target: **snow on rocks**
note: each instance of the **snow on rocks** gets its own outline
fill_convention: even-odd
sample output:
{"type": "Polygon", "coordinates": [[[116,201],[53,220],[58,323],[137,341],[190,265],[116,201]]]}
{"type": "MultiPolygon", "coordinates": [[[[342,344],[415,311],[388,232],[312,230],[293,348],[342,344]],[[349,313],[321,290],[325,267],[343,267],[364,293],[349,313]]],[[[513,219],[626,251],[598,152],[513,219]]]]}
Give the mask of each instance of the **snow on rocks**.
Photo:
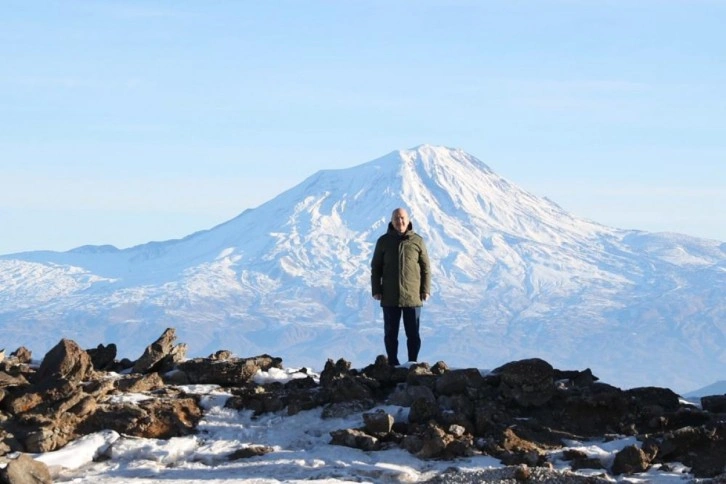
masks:
{"type": "Polygon", "coordinates": [[[78,482],[118,482],[175,468],[182,482],[192,482],[201,470],[215,468],[225,480],[226,472],[252,480],[273,475],[276,480],[406,480],[410,482],[475,482],[474,476],[498,475],[503,479],[545,480],[549,476],[570,483],[588,475],[592,482],[624,476],[648,476],[648,480],[687,473],[700,478],[724,477],[726,462],[726,426],[721,406],[711,406],[712,411],[689,404],[667,388],[648,387],[624,390],[602,383],[589,371],[561,371],[540,359],[516,360],[487,373],[476,369],[451,369],[443,362],[391,367],[383,356],[360,370],[344,360],[327,361],[320,375],[309,369],[283,369],[281,359],[263,355],[242,359],[225,352],[191,360],[175,361],[174,330],[166,330],[155,361],[168,361],[168,372],[159,373],[152,364],[143,374],[132,371],[139,366],[131,362],[121,374],[87,366],[93,359],[70,340],[63,340],[35,367],[13,355],[0,362],[0,464],[6,477],[28,463],[26,456],[56,479],[78,482]]]}

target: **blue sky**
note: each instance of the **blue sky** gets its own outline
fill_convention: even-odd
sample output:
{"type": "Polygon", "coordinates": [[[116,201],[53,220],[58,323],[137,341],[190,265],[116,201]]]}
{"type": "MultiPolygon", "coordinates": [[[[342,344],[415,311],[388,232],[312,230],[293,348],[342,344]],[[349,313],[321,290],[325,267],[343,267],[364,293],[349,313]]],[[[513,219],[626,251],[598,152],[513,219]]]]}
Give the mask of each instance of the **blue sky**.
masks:
{"type": "Polygon", "coordinates": [[[562,0],[514,1],[457,0],[315,1],[5,1],[0,11],[0,254],[37,249],[67,250],[85,244],[112,244],[122,248],[154,240],[178,238],[213,226],[267,200],[319,170],[355,166],[395,150],[427,143],[464,149],[519,186],[553,200],[572,213],[614,227],[677,232],[726,241],[726,28],[726,2],[714,0],[562,0]]]}

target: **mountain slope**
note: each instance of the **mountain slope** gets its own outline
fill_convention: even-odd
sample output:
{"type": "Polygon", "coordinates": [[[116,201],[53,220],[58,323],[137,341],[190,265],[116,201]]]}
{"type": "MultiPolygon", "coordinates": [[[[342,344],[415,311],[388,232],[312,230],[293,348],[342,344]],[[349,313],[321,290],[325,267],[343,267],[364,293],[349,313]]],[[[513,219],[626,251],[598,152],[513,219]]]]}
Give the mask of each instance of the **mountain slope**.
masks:
{"type": "Polygon", "coordinates": [[[282,356],[288,366],[318,364],[321,355],[366,364],[383,351],[380,309],[369,295],[369,263],[375,239],[385,231],[392,209],[401,205],[409,208],[415,228],[426,239],[433,266],[433,297],[424,310],[422,360],[443,360],[454,366],[493,367],[513,359],[540,356],[561,368],[589,367],[607,381],[627,386],[656,384],[687,390],[721,379],[726,355],[726,249],[723,243],[679,235],[617,230],[571,216],[551,201],[534,196],[495,174],[487,165],[463,151],[425,145],[414,149],[399,151],[349,169],[321,171],[264,204],[214,228],[172,241],[150,243],[123,250],[89,246],[62,253],[36,252],[0,256],[0,322],[6,348],[23,344],[41,353],[65,335],[88,347],[116,341],[123,356],[135,357],[143,350],[142,343],[172,325],[193,354],[203,354],[224,347],[243,355],[266,353],[282,356]]]}

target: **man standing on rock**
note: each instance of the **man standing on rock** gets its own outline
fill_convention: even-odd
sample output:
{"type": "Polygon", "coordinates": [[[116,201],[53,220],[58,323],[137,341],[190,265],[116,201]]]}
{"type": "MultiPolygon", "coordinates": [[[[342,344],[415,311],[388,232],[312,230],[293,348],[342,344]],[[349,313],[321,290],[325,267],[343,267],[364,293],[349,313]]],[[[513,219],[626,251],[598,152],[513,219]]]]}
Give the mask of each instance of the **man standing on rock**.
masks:
{"type": "Polygon", "coordinates": [[[430,292],[430,266],[427,250],[422,237],[414,232],[407,211],[400,207],[393,211],[387,232],[377,240],[371,264],[371,278],[373,299],[380,301],[384,318],[384,341],[389,365],[396,366],[400,364],[397,357],[400,322],[402,316],[407,340],[408,362],[417,361],[421,343],[419,331],[419,323],[422,304],[428,299],[430,292]]]}

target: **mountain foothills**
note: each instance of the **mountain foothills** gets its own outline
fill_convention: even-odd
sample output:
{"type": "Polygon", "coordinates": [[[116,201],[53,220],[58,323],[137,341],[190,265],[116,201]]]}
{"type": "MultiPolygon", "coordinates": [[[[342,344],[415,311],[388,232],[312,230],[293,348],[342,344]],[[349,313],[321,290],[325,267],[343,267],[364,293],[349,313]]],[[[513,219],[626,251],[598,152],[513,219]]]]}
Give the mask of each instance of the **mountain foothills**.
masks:
{"type": "Polygon", "coordinates": [[[121,355],[133,358],[141,354],[148,339],[174,326],[192,356],[204,356],[223,347],[243,357],[266,353],[284,358],[288,366],[318,366],[322,358],[345,358],[360,367],[371,363],[383,352],[382,312],[370,294],[370,259],[375,241],[386,229],[393,207],[408,206],[414,229],[426,239],[432,264],[433,293],[422,314],[422,361],[443,361],[453,367],[493,368],[512,360],[539,357],[562,369],[590,369],[606,381],[624,387],[655,385],[686,391],[723,379],[726,360],[726,243],[683,235],[615,229],[573,216],[548,199],[535,196],[497,175],[484,163],[461,150],[423,145],[346,169],[321,171],[266,203],[216,227],[176,240],[153,242],[122,250],[109,246],[85,246],[66,252],[38,251],[0,256],[0,346],[11,349],[24,344],[39,357],[65,336],[91,348],[102,341],[117,343],[121,355]]]}

